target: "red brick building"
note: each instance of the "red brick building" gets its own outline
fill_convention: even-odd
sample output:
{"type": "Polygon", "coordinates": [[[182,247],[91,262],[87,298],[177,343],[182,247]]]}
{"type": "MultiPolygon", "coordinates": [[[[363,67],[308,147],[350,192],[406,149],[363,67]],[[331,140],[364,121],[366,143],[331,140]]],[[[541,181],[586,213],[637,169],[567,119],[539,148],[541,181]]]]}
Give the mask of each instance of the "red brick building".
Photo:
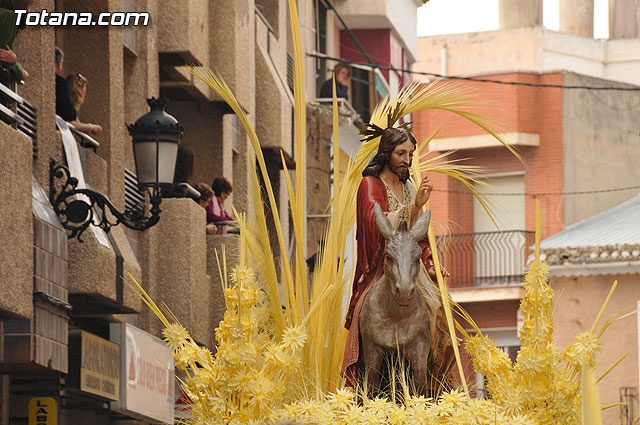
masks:
{"type": "MultiPolygon", "coordinates": [[[[445,125],[429,145],[433,154],[455,150],[450,159],[465,159],[463,164],[481,167],[482,180],[491,186],[481,187],[493,207],[498,227],[489,218],[480,205],[463,185],[451,178],[438,174],[431,175],[434,188],[431,200],[434,222],[445,267],[452,273],[448,281],[452,297],[468,311],[480,327],[511,355],[515,356],[519,347],[517,332],[517,311],[523,294],[522,285],[529,249],[534,244],[535,200],[539,200],[543,212],[542,239],[560,232],[568,225],[606,209],[635,195],[637,191],[613,191],[640,182],[640,174],[633,164],[640,147],[634,134],[640,134],[640,127],[624,109],[631,110],[640,96],[621,92],[503,84],[460,80],[453,83],[467,86],[477,94],[474,111],[494,119],[496,131],[509,140],[522,156],[522,162],[481,129],[460,117],[441,111],[424,111],[413,116],[415,135],[423,141],[440,126],[445,125]]],[[[551,85],[621,86],[609,81],[568,72],[515,72],[483,75],[483,79],[551,85]]],[[[477,387],[482,388],[482,379],[478,376],[477,387]]],[[[470,375],[472,371],[470,362],[466,367],[470,375]]]]}

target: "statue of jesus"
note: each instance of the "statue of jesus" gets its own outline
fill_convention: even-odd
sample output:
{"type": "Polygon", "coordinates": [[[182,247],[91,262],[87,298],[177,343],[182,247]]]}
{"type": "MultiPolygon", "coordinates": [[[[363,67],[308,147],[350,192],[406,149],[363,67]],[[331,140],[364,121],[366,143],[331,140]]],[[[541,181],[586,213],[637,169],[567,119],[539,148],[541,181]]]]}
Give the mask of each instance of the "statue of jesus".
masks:
{"type": "MultiPolygon", "coordinates": [[[[357,227],[356,231],[357,247],[357,259],[351,299],[347,313],[345,327],[349,329],[343,362],[342,373],[350,387],[362,382],[362,364],[359,333],[359,315],[364,298],[373,284],[379,280],[383,273],[383,256],[386,241],[378,230],[374,213],[374,204],[379,203],[394,228],[402,221],[406,222],[410,228],[420,215],[422,208],[429,199],[432,187],[427,176],[422,179],[418,190],[408,181],[410,169],[417,143],[411,132],[402,128],[391,127],[383,129],[370,125],[365,134],[374,137],[380,136],[380,142],[378,151],[363,172],[363,176],[357,192],[357,227]]],[[[451,347],[445,321],[438,290],[433,284],[436,274],[427,235],[419,243],[422,250],[422,261],[427,273],[418,273],[426,290],[428,300],[432,346],[430,375],[438,377],[439,369],[449,370],[452,363],[450,352],[451,347]]]]}

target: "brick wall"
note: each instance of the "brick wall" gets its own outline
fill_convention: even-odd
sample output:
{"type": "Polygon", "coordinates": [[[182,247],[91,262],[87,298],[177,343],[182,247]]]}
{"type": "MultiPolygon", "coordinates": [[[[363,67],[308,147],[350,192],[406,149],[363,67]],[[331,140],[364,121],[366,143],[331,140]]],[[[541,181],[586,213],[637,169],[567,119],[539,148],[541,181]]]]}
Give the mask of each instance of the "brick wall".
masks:
{"type": "MultiPolygon", "coordinates": [[[[512,327],[516,327],[516,316],[519,305],[519,300],[503,300],[489,302],[461,304],[461,306],[472,316],[479,328],[491,328],[512,327]]],[[[463,324],[466,328],[468,327],[463,324]]]]}
{"type": "MultiPolygon", "coordinates": [[[[487,174],[521,171],[525,171],[525,193],[563,192],[562,145],[562,93],[561,89],[506,85],[465,81],[453,83],[468,88],[476,94],[474,99],[483,103],[473,107],[473,111],[480,113],[494,120],[497,132],[514,132],[535,133],[540,136],[540,147],[521,147],[519,151],[524,160],[524,165],[504,148],[490,148],[459,151],[450,158],[455,159],[465,158],[464,164],[482,166],[487,174]]],[[[460,233],[473,231],[473,202],[470,195],[454,193],[465,189],[461,184],[448,177],[432,174],[431,178],[435,188],[432,198],[434,224],[440,224],[435,230],[440,233],[460,233]]],[[[483,130],[462,118],[447,112],[432,110],[426,110],[413,115],[415,133],[418,140],[423,140],[442,124],[444,125],[437,138],[469,136],[483,134],[483,130]]],[[[545,238],[561,231],[563,227],[563,201],[561,196],[538,196],[544,211],[542,237],[545,238]]],[[[518,73],[486,76],[492,79],[533,83],[562,84],[563,77],[561,73],[540,74],[518,73]]],[[[526,196],[525,230],[535,230],[535,196],[526,196]]]]}

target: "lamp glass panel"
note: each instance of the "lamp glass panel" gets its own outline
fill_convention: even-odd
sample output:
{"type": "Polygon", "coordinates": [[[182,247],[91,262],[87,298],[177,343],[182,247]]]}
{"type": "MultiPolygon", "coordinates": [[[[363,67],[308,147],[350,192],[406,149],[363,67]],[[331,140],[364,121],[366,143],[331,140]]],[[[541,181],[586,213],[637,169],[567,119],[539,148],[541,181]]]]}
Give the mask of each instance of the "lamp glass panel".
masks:
{"type": "Polygon", "coordinates": [[[156,181],[156,168],[157,164],[156,157],[156,142],[138,142],[134,144],[136,167],[136,172],[139,184],[144,185],[153,185],[156,181]]]}
{"type": "Polygon", "coordinates": [[[159,159],[158,164],[159,170],[158,183],[172,184],[173,183],[178,147],[177,143],[165,142],[159,144],[159,159]]]}

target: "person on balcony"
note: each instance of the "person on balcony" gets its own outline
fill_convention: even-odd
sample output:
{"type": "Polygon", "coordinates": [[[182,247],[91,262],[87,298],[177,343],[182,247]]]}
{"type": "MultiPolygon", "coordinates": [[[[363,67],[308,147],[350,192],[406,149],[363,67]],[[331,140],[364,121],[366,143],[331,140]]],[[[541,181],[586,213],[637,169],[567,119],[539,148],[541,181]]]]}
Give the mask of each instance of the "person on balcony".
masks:
{"type": "MultiPolygon", "coordinates": [[[[207,208],[207,220],[209,223],[214,222],[222,222],[233,221],[233,219],[229,213],[224,209],[224,201],[228,198],[232,191],[232,187],[229,181],[223,177],[216,177],[213,182],[212,188],[215,194],[207,208]]],[[[226,224],[217,224],[218,234],[226,234],[226,224]]]]}
{"type": "MultiPolygon", "coordinates": [[[[85,100],[87,92],[88,82],[87,78],[78,73],[68,75],[66,79],[69,85],[71,99],[78,115],[85,100]]],[[[78,126],[84,127],[88,126],[88,130],[81,130],[83,131],[88,132],[94,135],[99,135],[102,131],[102,127],[97,124],[87,124],[81,123],[78,119],[74,124],[79,130],[78,126]]]]}
{"type": "MultiPolygon", "coordinates": [[[[17,54],[12,50],[19,31],[25,27],[24,23],[17,27],[15,9],[26,9],[30,6],[31,0],[2,0],[0,3],[0,83],[13,90],[16,83],[28,78],[28,73],[17,60],[17,54]]],[[[2,102],[5,106],[9,106],[10,102],[3,97],[2,102]]]]}
{"type": "MultiPolygon", "coordinates": [[[[334,68],[333,73],[335,74],[336,86],[336,94],[337,98],[344,98],[348,100],[348,88],[351,72],[349,65],[342,63],[338,63],[334,68]]],[[[333,98],[333,79],[330,78],[322,84],[319,97],[322,98],[333,98]]]]}
{"type": "MultiPolygon", "coordinates": [[[[207,209],[211,202],[214,196],[214,192],[209,184],[203,183],[197,183],[194,188],[200,193],[200,198],[196,200],[198,204],[208,211],[207,209]]],[[[206,234],[216,234],[218,230],[216,225],[212,222],[208,222],[206,226],[206,234]]]]}
{"type": "MultiPolygon", "coordinates": [[[[102,128],[99,124],[84,123],[79,120],[76,109],[73,102],[69,82],[61,75],[62,71],[64,59],[64,52],[56,46],[55,51],[55,63],[56,85],[56,114],[74,126],[78,130],[96,136],[102,132],[102,128]]],[[[85,86],[85,96],[86,94],[86,84],[85,86]]]]}

